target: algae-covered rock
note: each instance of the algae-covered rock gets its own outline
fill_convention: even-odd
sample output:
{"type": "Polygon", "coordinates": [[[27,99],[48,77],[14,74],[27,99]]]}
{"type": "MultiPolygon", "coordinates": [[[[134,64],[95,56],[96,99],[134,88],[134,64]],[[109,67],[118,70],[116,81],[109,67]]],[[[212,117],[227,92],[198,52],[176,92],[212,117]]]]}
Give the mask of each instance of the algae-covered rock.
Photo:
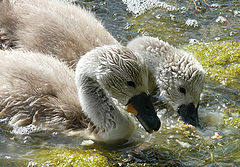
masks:
{"type": "Polygon", "coordinates": [[[223,42],[204,44],[196,45],[192,45],[185,47],[186,50],[192,52],[197,59],[201,62],[204,68],[207,72],[207,79],[211,79],[208,81],[212,82],[226,86],[230,86],[239,90],[240,90],[240,44],[237,40],[232,42],[223,42]]]}
{"type": "Polygon", "coordinates": [[[75,150],[59,148],[52,148],[54,149],[49,149],[38,151],[37,151],[33,157],[29,157],[32,159],[28,164],[28,166],[43,166],[72,167],[97,167],[108,166],[107,158],[95,150],[75,150]]]}

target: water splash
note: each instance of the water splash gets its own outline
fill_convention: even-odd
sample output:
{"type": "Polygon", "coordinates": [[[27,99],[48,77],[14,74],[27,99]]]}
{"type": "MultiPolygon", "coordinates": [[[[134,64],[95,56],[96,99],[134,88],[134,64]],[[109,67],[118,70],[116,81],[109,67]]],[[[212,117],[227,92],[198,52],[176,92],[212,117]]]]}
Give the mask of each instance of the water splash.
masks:
{"type": "Polygon", "coordinates": [[[174,6],[170,5],[165,2],[162,2],[158,0],[146,0],[148,1],[144,0],[122,0],[123,3],[127,5],[129,11],[133,13],[138,16],[139,15],[143,14],[144,12],[153,8],[157,8],[158,7],[166,9],[168,11],[177,11],[178,9],[174,6]]]}

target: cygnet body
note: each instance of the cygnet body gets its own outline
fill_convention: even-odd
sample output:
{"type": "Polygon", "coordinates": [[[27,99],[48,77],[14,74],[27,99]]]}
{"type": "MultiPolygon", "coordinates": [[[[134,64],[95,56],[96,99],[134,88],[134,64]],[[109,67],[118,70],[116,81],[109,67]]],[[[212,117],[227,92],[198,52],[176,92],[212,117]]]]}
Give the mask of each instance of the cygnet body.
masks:
{"type": "Polygon", "coordinates": [[[51,0],[3,0],[0,4],[0,42],[3,49],[14,48],[20,48],[26,50],[48,54],[52,54],[60,59],[65,61],[70,65],[76,65],[80,57],[89,51],[99,46],[110,45],[117,45],[119,44],[104,27],[101,22],[96,19],[93,13],[83,8],[74,5],[67,1],[51,0]]]}

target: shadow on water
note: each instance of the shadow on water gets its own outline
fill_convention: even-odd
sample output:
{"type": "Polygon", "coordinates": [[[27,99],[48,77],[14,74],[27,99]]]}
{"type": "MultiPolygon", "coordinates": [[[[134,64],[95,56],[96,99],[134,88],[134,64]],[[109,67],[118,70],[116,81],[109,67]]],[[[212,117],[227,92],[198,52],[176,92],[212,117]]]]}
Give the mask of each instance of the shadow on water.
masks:
{"type": "MultiPolygon", "coordinates": [[[[218,84],[212,84],[208,83],[205,86],[199,110],[199,113],[202,129],[196,129],[191,126],[184,125],[178,118],[176,114],[163,109],[164,104],[156,103],[156,108],[158,108],[158,114],[162,122],[161,130],[151,136],[142,133],[142,129],[139,127],[140,139],[133,139],[122,145],[107,146],[102,144],[97,143],[83,146],[81,138],[62,135],[56,132],[45,133],[41,132],[27,135],[16,134],[17,129],[12,129],[4,125],[0,121],[0,166],[47,166],[52,163],[47,161],[57,161],[48,154],[64,155],[67,151],[73,156],[80,154],[85,154],[84,150],[90,150],[92,154],[105,157],[108,165],[113,166],[212,166],[236,166],[240,164],[240,91],[230,87],[225,87],[218,84]],[[41,157],[41,161],[37,160],[41,157]]],[[[135,13],[128,1],[94,0],[87,0],[83,1],[73,1],[77,5],[83,5],[95,12],[97,17],[101,19],[106,27],[113,35],[119,41],[125,44],[130,40],[138,35],[149,35],[163,39],[176,46],[182,46],[190,43],[239,40],[240,30],[239,26],[240,18],[240,2],[235,0],[221,1],[217,0],[211,1],[206,0],[207,4],[199,0],[196,8],[192,1],[172,1],[168,0],[164,1],[168,6],[164,6],[163,2],[157,6],[150,6],[140,9],[145,10],[141,13],[135,13]]]]}

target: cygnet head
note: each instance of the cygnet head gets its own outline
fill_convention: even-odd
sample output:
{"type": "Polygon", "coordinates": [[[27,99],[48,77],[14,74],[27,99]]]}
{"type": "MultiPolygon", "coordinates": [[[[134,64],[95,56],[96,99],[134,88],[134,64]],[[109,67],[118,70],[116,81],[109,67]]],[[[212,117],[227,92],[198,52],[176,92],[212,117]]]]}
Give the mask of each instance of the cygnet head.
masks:
{"type": "MultiPolygon", "coordinates": [[[[78,89],[80,93],[84,91],[84,84],[92,82],[91,87],[92,91],[99,91],[96,89],[102,89],[107,97],[110,97],[125,107],[127,112],[132,113],[137,117],[139,121],[148,132],[157,131],[160,127],[160,121],[157,116],[150,98],[148,90],[148,71],[143,59],[139,56],[135,54],[130,50],[125,47],[117,45],[112,45],[108,46],[99,47],[89,52],[82,57],[79,61],[76,68],[76,81],[78,89]]],[[[98,97],[105,98],[104,96],[98,93],[98,97]]],[[[80,97],[80,102],[83,101],[80,97]]]]}
{"type": "Polygon", "coordinates": [[[179,49],[175,48],[167,43],[157,38],[149,37],[140,37],[133,40],[129,43],[127,47],[136,52],[140,54],[145,60],[148,66],[150,71],[157,79],[156,83],[160,91],[160,95],[173,109],[179,113],[185,123],[193,125],[197,127],[199,126],[198,113],[198,109],[200,98],[204,84],[205,72],[203,69],[201,64],[195,59],[193,55],[189,53],[179,49]]]}

